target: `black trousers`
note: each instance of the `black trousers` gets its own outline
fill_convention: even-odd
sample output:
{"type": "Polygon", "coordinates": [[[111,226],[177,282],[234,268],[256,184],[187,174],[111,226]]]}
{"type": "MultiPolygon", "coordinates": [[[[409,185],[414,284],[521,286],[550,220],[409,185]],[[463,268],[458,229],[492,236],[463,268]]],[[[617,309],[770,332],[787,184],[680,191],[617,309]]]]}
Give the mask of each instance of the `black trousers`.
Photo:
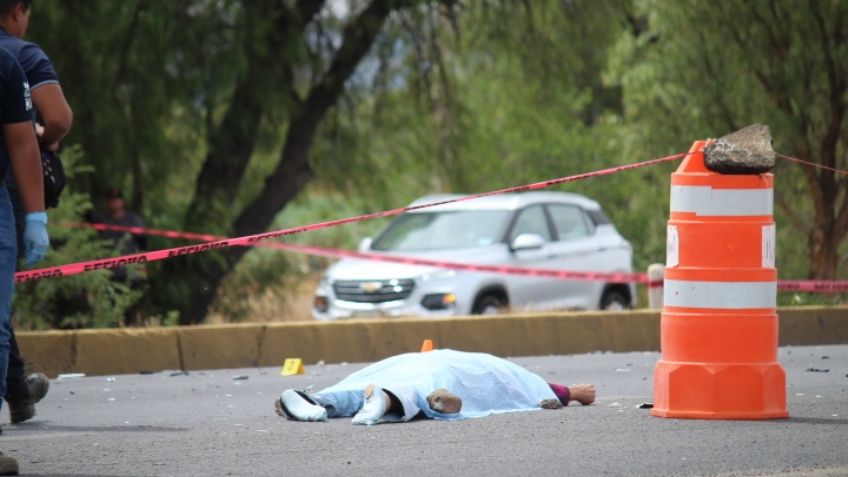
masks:
{"type": "Polygon", "coordinates": [[[21,356],[20,352],[13,329],[11,330],[9,360],[6,381],[6,397],[14,398],[22,389],[26,389],[26,383],[25,362],[21,356]]]}

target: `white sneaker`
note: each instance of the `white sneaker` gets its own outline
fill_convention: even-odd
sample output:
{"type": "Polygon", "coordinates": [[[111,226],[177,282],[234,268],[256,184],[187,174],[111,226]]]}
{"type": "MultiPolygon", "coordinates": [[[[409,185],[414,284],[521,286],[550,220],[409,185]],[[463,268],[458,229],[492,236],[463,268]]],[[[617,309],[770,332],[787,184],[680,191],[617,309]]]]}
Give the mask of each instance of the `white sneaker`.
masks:
{"type": "Polygon", "coordinates": [[[352,418],[352,423],[356,425],[372,425],[378,423],[384,415],[386,411],[386,396],[381,387],[369,383],[364,392],[364,402],[363,406],[357,414],[352,418]]]}
{"type": "Polygon", "coordinates": [[[327,411],[324,407],[317,404],[303,392],[290,389],[286,389],[281,395],[280,399],[275,402],[278,414],[284,415],[291,420],[314,422],[319,421],[323,422],[328,420],[327,411]]]}

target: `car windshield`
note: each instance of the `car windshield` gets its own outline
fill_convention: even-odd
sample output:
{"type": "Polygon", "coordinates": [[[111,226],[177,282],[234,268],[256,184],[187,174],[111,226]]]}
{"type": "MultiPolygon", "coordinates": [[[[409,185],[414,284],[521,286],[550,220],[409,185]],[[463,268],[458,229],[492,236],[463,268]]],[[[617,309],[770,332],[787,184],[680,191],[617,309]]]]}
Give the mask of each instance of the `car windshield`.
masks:
{"type": "Polygon", "coordinates": [[[470,210],[468,211],[420,212],[406,214],[394,221],[371,245],[372,250],[389,251],[431,251],[484,246],[499,242],[509,211],[505,210],[470,210]]]}

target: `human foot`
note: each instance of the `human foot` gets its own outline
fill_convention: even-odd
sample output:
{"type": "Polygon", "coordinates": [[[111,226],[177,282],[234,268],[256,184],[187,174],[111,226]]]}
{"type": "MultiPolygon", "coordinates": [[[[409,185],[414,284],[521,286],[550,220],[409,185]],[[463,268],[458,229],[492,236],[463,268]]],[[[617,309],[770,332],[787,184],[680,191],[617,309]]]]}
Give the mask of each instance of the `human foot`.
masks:
{"type": "Polygon", "coordinates": [[[434,391],[427,396],[427,401],[430,408],[435,411],[444,414],[452,414],[460,412],[462,405],[462,401],[460,397],[443,388],[441,388],[434,391]]]}
{"type": "Polygon", "coordinates": [[[390,399],[383,389],[372,383],[367,386],[364,392],[364,403],[362,407],[352,419],[352,423],[358,425],[372,425],[377,423],[385,414],[388,410],[390,403],[390,399]]]}
{"type": "Polygon", "coordinates": [[[32,373],[15,388],[7,391],[6,399],[9,406],[10,419],[12,423],[20,423],[29,420],[36,414],[34,404],[40,401],[46,394],[49,388],[49,379],[42,373],[32,373]]]}
{"type": "Polygon", "coordinates": [[[304,421],[327,421],[328,418],[326,409],[316,403],[303,392],[290,389],[287,389],[282,393],[280,398],[275,401],[275,410],[278,415],[286,417],[291,420],[304,421]]]}

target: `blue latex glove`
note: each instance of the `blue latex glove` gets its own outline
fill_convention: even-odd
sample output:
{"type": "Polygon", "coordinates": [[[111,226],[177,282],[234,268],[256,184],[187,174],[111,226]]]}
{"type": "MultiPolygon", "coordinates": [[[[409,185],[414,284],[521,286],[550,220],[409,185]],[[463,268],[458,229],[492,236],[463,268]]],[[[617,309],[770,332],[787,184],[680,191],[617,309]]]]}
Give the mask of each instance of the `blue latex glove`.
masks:
{"type": "Polygon", "coordinates": [[[25,219],[24,240],[24,254],[26,267],[30,267],[42,260],[49,248],[49,239],[46,228],[47,222],[47,213],[43,212],[32,212],[27,214],[25,219]]]}

